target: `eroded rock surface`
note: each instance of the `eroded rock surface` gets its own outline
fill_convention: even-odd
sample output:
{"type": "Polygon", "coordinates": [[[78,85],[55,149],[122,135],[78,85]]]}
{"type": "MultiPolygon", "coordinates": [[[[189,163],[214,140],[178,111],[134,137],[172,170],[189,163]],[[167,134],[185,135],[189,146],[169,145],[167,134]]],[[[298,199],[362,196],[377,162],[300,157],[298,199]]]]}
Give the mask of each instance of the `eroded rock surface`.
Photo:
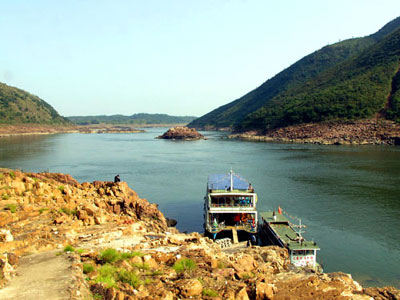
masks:
{"type": "Polygon", "coordinates": [[[162,135],[157,138],[161,139],[165,139],[184,140],[193,140],[204,139],[204,136],[196,131],[194,128],[190,128],[181,126],[179,126],[171,128],[162,135]]]}

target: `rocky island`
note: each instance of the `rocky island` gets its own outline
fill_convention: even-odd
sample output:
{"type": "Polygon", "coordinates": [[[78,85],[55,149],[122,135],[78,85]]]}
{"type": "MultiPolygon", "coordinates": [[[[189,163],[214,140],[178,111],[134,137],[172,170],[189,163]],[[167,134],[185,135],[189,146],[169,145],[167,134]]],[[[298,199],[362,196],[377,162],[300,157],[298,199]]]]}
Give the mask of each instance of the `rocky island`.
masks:
{"type": "Polygon", "coordinates": [[[182,126],[179,126],[168,129],[163,135],[157,137],[157,138],[162,139],[185,140],[195,140],[204,139],[206,138],[195,129],[182,126]]]}
{"type": "Polygon", "coordinates": [[[97,181],[90,183],[80,183],[70,176],[56,173],[24,173],[16,170],[0,169],[0,265],[0,299],[19,299],[26,297],[35,299],[205,299],[400,299],[400,291],[392,287],[380,288],[364,288],[348,274],[340,273],[323,274],[304,269],[297,269],[290,265],[287,250],[277,247],[247,247],[244,243],[234,247],[224,248],[198,233],[183,234],[174,228],[168,228],[165,216],[157,209],[157,205],[140,198],[124,181],[118,183],[97,181]]]}

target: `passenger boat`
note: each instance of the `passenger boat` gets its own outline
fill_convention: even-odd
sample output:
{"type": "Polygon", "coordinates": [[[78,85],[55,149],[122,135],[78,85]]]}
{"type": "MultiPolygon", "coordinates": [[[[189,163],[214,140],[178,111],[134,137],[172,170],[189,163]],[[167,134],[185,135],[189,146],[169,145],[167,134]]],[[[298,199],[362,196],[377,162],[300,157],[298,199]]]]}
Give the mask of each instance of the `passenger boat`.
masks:
{"type": "Polygon", "coordinates": [[[207,188],[204,205],[204,223],[205,233],[210,236],[215,240],[217,237],[226,237],[232,235],[233,242],[236,243],[240,240],[250,240],[254,242],[258,226],[258,217],[256,208],[257,196],[251,184],[231,170],[228,174],[220,174],[210,175],[208,179],[207,188]]]}
{"type": "Polygon", "coordinates": [[[295,225],[290,223],[289,219],[282,215],[281,209],[279,207],[278,213],[272,212],[264,212],[260,213],[261,218],[261,222],[259,230],[259,237],[261,245],[277,245],[288,249],[291,264],[298,267],[307,267],[322,272],[322,267],[318,264],[316,259],[317,253],[320,249],[314,241],[306,241],[303,237],[301,228],[305,227],[301,223],[301,219],[299,225],[295,225]],[[299,227],[298,232],[292,227],[299,227]]]}

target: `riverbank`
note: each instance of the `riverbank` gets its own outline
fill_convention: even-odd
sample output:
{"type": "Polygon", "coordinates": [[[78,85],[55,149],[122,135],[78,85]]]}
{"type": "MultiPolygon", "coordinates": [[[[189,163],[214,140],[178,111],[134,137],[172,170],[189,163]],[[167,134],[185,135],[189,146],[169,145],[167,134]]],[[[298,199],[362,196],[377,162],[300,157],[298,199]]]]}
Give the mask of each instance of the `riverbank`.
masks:
{"type": "Polygon", "coordinates": [[[65,133],[85,133],[89,134],[94,133],[135,133],[144,132],[144,130],[137,129],[131,125],[112,125],[108,124],[90,125],[43,125],[31,124],[9,125],[2,124],[0,127],[0,137],[18,136],[25,135],[43,135],[65,133]]]}
{"type": "Polygon", "coordinates": [[[234,134],[229,135],[229,138],[245,140],[270,142],[296,143],[330,145],[400,145],[400,124],[386,120],[374,119],[372,120],[363,120],[347,122],[336,122],[316,123],[304,124],[275,129],[264,132],[252,131],[234,134]]]}
{"type": "MultiPolygon", "coordinates": [[[[100,299],[288,299],[384,299],[400,299],[400,291],[393,288],[363,288],[347,274],[341,273],[320,274],[290,267],[287,250],[275,247],[248,247],[244,244],[224,249],[198,233],[184,234],[173,228],[168,228],[163,214],[157,209],[157,205],[140,198],[125,182],[117,183],[107,182],[79,183],[69,175],[50,173],[27,173],[1,168],[0,173],[0,254],[1,278],[9,280],[0,293],[0,298],[5,299],[12,291],[17,298],[28,287],[18,286],[18,282],[24,282],[23,277],[37,267],[36,261],[46,261],[45,269],[56,271],[65,267],[67,262],[74,271],[68,277],[62,276],[59,287],[68,287],[69,299],[87,299],[90,294],[100,299]],[[66,256],[66,260],[53,260],[47,253],[58,248],[57,255],[66,256]],[[22,272],[16,280],[15,272],[22,272]]],[[[36,285],[30,285],[31,292],[52,286],[41,283],[38,278],[36,285]]]]}

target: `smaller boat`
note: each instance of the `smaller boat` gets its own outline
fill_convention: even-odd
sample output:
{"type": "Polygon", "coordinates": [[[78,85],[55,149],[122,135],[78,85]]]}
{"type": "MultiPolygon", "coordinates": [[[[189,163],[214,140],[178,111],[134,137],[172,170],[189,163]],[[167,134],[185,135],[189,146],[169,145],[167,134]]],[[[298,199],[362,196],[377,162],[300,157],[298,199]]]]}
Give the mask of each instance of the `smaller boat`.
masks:
{"type": "Polygon", "coordinates": [[[315,270],[316,271],[322,272],[322,267],[318,264],[316,259],[317,253],[320,249],[314,241],[306,241],[302,235],[302,230],[305,226],[301,224],[301,219],[299,225],[291,224],[288,218],[283,215],[281,209],[279,208],[279,213],[275,213],[275,211],[265,212],[260,213],[262,222],[260,223],[259,238],[262,245],[277,245],[285,248],[288,250],[291,264],[298,267],[307,267],[315,270]],[[297,232],[293,227],[300,228],[297,232]]]}

